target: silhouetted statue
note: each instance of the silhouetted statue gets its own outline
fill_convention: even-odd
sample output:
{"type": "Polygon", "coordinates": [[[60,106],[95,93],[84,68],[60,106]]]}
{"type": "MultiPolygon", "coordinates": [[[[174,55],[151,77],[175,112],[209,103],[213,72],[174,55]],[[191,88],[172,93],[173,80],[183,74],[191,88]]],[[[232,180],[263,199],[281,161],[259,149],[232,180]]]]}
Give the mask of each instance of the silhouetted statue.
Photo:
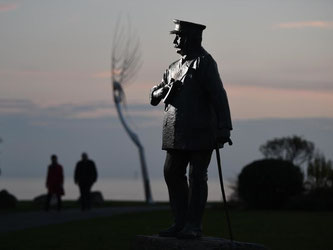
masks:
{"type": "Polygon", "coordinates": [[[90,209],[91,205],[90,200],[90,193],[92,185],[96,182],[97,178],[97,172],[96,167],[94,161],[90,160],[88,157],[87,153],[82,153],[82,158],[77,164],[75,169],[74,178],[75,183],[79,186],[80,194],[80,201],[81,209],[83,210],[90,209]]]}
{"type": "Polygon", "coordinates": [[[62,207],[62,205],[61,196],[64,195],[64,190],[63,185],[64,181],[63,168],[58,162],[57,157],[56,155],[52,155],[51,158],[51,163],[48,167],[46,185],[48,192],[46,200],[45,209],[47,211],[49,210],[51,198],[55,195],[57,199],[57,210],[60,211],[62,207]]]}
{"type": "Polygon", "coordinates": [[[222,84],[216,63],[210,54],[206,52],[201,45],[202,37],[202,32],[206,27],[202,25],[178,20],[174,20],[175,28],[169,33],[177,35],[172,43],[182,57],[170,65],[163,75],[162,82],[151,89],[150,101],[153,106],[158,105],[163,98],[165,105],[165,112],[163,124],[163,136],[162,149],[166,151],[166,158],[164,168],[164,175],[169,193],[170,203],[174,218],[174,224],[169,228],[160,232],[159,236],[185,238],[197,238],[201,236],[202,228],[202,218],[207,198],[207,169],[210,162],[213,149],[219,147],[230,140],[230,132],[232,126],[227,96],[222,84]],[[189,163],[189,184],[187,181],[186,170],[189,163]]]}

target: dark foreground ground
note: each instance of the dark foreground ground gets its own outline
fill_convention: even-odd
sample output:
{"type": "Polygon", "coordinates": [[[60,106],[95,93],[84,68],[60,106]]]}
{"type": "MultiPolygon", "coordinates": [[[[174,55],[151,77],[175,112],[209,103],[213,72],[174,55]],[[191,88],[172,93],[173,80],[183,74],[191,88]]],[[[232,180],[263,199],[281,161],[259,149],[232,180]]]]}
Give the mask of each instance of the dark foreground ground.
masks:
{"type": "MultiPolygon", "coordinates": [[[[24,249],[113,249],[129,249],[134,236],[140,234],[150,235],[155,234],[161,229],[169,225],[171,220],[171,214],[164,204],[158,204],[152,208],[141,203],[135,203],[109,202],[105,208],[96,208],[88,212],[81,212],[71,203],[66,204],[66,209],[60,213],[53,211],[46,215],[43,211],[37,212],[32,206],[27,203],[20,207],[16,212],[10,211],[0,212],[0,227],[3,228],[4,222],[10,218],[17,218],[16,224],[22,223],[22,214],[26,214],[30,221],[46,221],[47,216],[57,219],[55,224],[46,223],[42,225],[31,225],[25,229],[1,230],[0,235],[0,249],[4,250],[11,249],[17,250],[24,249]],[[69,220],[63,220],[63,218],[69,218],[69,220]]],[[[230,211],[234,236],[237,241],[254,242],[263,244],[273,250],[328,250],[333,249],[333,212],[276,211],[240,210],[234,209],[230,211]]],[[[204,235],[211,236],[229,238],[223,210],[219,207],[212,205],[206,211],[204,219],[204,235]]]]}

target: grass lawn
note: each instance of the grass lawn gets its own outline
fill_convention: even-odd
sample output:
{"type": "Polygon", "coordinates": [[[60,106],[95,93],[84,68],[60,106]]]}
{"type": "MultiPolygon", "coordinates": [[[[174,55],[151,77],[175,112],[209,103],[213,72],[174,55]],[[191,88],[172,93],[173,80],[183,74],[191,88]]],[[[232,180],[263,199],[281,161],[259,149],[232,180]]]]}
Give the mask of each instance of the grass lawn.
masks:
{"type": "MultiPolygon", "coordinates": [[[[17,202],[17,204],[16,208],[5,209],[1,209],[0,214],[12,213],[23,212],[35,211],[39,211],[44,208],[44,204],[35,204],[30,200],[21,200],[17,202]]],[[[106,207],[133,206],[148,206],[145,202],[139,201],[121,201],[107,200],[109,201],[104,201],[104,203],[98,207],[106,207]]],[[[81,207],[80,206],[78,202],[79,201],[70,200],[63,200],[62,203],[62,209],[77,208],[81,207]]],[[[169,203],[165,202],[160,202],[157,204],[162,205],[166,205],[169,203]]],[[[51,209],[55,209],[55,205],[53,205],[51,209]]]]}
{"type": "MultiPolygon", "coordinates": [[[[131,242],[137,234],[142,234],[151,235],[168,226],[171,220],[171,216],[169,211],[157,211],[153,212],[136,213],[124,215],[119,215],[107,218],[99,218],[56,225],[45,226],[38,228],[0,234],[0,249],[5,250],[10,249],[17,250],[35,249],[33,250],[46,249],[109,249],[113,249],[117,250],[126,249],[130,249],[131,242]]],[[[273,250],[328,250],[333,249],[333,212],[311,212],[289,211],[247,211],[233,210],[231,213],[232,224],[235,239],[239,241],[254,242],[263,244],[273,250]]],[[[228,238],[228,233],[223,210],[216,208],[211,208],[206,210],[204,221],[204,231],[205,235],[228,238]]]]}

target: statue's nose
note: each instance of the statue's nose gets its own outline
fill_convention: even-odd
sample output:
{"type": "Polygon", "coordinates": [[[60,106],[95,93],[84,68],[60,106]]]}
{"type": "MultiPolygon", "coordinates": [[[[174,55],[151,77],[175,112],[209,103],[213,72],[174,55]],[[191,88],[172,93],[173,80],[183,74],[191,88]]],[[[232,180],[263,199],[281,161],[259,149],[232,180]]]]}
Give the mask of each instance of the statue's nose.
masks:
{"type": "Polygon", "coordinates": [[[173,42],[174,44],[178,44],[178,37],[176,36],[173,42]]]}

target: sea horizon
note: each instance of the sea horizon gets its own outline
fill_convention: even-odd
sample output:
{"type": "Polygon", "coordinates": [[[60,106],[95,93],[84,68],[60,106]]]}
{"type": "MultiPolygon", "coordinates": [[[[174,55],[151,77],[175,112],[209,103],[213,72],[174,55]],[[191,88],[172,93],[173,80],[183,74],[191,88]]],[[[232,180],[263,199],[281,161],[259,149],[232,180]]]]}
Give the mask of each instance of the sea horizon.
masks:
{"type": "MultiPolygon", "coordinates": [[[[100,191],[102,194],[105,200],[122,200],[143,201],[145,200],[142,180],[138,178],[126,178],[102,177],[92,186],[92,191],[100,191]]],[[[45,186],[45,178],[39,177],[0,177],[0,191],[5,189],[19,200],[32,200],[39,195],[46,194],[47,190],[45,186]]],[[[150,180],[151,189],[154,201],[168,201],[169,199],[166,185],[163,178],[155,178],[150,180]]],[[[208,180],[208,201],[222,201],[222,196],[219,181],[217,178],[212,178],[208,180]]],[[[77,185],[70,179],[65,180],[64,185],[65,193],[62,200],[76,200],[79,196],[79,190],[77,185]]],[[[225,184],[226,197],[230,197],[233,191],[230,182],[224,180],[225,184]]]]}

